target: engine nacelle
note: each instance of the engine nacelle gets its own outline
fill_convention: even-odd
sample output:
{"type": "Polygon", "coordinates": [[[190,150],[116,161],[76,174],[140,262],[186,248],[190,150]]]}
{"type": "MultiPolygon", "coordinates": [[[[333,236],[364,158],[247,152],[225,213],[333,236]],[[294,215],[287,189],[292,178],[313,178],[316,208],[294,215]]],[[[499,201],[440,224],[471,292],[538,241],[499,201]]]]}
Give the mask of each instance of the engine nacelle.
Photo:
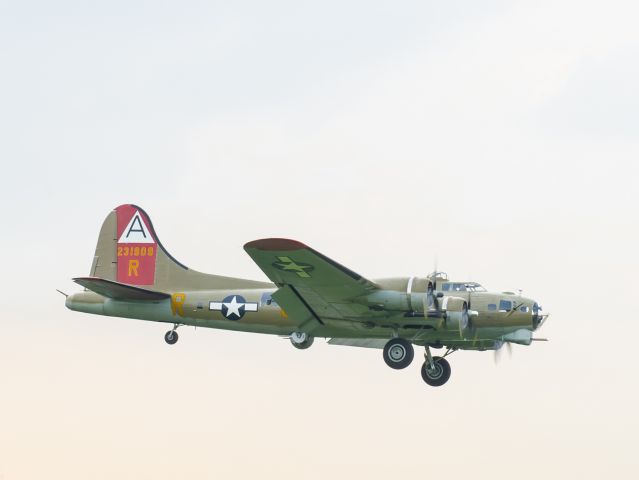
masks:
{"type": "Polygon", "coordinates": [[[520,329],[502,336],[502,340],[509,342],[524,345],[530,345],[532,342],[532,331],[525,329],[520,329]]]}
{"type": "Polygon", "coordinates": [[[469,323],[468,305],[465,299],[458,297],[446,296],[442,299],[441,310],[445,312],[445,329],[453,331],[461,331],[467,328],[469,323]]]}

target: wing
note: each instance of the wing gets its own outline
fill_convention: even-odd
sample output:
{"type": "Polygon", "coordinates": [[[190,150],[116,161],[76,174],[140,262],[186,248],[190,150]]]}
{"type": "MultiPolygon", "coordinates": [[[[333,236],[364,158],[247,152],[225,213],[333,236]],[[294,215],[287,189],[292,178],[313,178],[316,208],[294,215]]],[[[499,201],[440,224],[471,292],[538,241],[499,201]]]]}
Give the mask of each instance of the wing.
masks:
{"type": "Polygon", "coordinates": [[[371,310],[364,304],[355,300],[367,295],[380,288],[376,284],[298,241],[274,238],[251,241],[245,245],[244,249],[268,277],[272,281],[280,288],[273,296],[280,306],[293,318],[299,319],[300,323],[313,317],[322,324],[327,320],[360,320],[371,317],[371,310]]]}
{"type": "Polygon", "coordinates": [[[161,300],[166,298],[170,298],[170,295],[165,293],[128,285],[108,280],[95,277],[81,277],[73,279],[73,281],[90,290],[103,296],[117,300],[122,300],[126,301],[133,300],[161,300]]]}

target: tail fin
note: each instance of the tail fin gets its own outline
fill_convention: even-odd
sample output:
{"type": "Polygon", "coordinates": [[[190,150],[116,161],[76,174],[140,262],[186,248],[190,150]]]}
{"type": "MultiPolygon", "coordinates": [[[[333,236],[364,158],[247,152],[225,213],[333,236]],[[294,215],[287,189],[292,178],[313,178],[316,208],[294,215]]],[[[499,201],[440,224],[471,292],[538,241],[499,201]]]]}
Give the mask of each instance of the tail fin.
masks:
{"type": "Polygon", "coordinates": [[[146,286],[162,291],[171,291],[228,288],[268,288],[273,286],[269,283],[205,274],[190,269],[178,261],[168,253],[159,240],[149,217],[143,209],[135,205],[126,204],[116,207],[106,218],[101,229],[91,269],[90,276],[135,286],[146,286]]]}

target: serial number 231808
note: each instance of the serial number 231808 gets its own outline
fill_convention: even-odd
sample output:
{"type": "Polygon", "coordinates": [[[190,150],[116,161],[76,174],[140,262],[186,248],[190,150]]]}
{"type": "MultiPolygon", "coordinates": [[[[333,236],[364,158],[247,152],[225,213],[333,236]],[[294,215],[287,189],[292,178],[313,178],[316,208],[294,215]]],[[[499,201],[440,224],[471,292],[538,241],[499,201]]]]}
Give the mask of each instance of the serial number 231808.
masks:
{"type": "Polygon", "coordinates": [[[125,256],[123,257],[130,256],[138,257],[143,256],[153,256],[154,252],[154,247],[150,246],[148,247],[144,246],[140,247],[138,246],[134,247],[122,246],[117,247],[117,257],[125,256]]]}

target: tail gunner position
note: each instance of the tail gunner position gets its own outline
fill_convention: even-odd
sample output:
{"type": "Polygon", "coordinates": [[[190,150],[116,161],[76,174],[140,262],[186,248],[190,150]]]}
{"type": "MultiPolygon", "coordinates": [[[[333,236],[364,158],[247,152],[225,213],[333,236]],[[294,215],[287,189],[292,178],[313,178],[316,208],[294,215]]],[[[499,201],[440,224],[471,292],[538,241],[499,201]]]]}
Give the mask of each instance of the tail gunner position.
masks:
{"type": "Polygon", "coordinates": [[[185,325],[287,336],[295,348],[305,349],[311,346],[315,337],[330,338],[330,344],[383,349],[383,359],[393,369],[405,369],[414,359],[414,344],[425,348],[421,376],[430,386],[441,386],[450,378],[451,368],[445,357],[457,350],[499,350],[506,342],[528,345],[533,341],[532,332],[538,329],[547,317],[536,301],[509,292],[499,293],[487,292],[479,283],[450,281],[444,273],[436,272],[426,277],[409,277],[369,280],[298,241],[278,238],[255,240],[244,245],[244,249],[273,283],[248,280],[201,273],[190,269],[173,258],[163,247],[146,212],[135,205],[127,204],[118,207],[109,214],[103,223],[89,277],[73,278],[86,290],[67,296],[66,306],[74,311],[170,323],[174,327],[165,334],[165,341],[172,345],[178,341],[177,327],[185,325]],[[431,348],[447,347],[444,356],[432,356],[431,348]]]}

